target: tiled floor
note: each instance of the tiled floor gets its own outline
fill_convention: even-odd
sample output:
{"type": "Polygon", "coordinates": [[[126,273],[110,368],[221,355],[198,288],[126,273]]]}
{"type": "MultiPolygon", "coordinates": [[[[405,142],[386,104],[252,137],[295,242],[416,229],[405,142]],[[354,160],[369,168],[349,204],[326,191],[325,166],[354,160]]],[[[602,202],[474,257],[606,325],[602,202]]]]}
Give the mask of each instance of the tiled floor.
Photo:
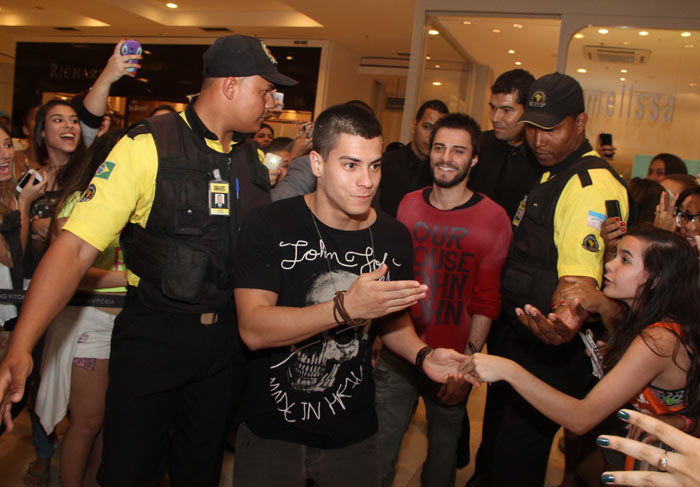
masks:
{"type": "MultiPolygon", "coordinates": [[[[22,487],[22,478],[29,462],[32,458],[31,429],[29,418],[25,411],[18,419],[15,430],[0,437],[0,486],[5,487],[22,487]]],[[[394,487],[419,487],[421,466],[424,459],[427,444],[426,435],[427,426],[424,410],[421,403],[405,437],[397,467],[397,472],[394,487]]],[[[472,392],[468,406],[472,432],[471,445],[472,459],[479,445],[485,396],[485,388],[479,388],[472,392]]],[[[563,468],[563,456],[555,446],[551,454],[545,487],[557,486],[561,479],[563,468]]],[[[220,486],[231,487],[234,456],[226,453],[220,486]]],[[[457,472],[456,486],[462,487],[473,472],[473,464],[457,472]]],[[[52,486],[59,486],[57,454],[52,465],[52,486]]],[[[59,426],[59,433],[63,430],[59,426]]]]}

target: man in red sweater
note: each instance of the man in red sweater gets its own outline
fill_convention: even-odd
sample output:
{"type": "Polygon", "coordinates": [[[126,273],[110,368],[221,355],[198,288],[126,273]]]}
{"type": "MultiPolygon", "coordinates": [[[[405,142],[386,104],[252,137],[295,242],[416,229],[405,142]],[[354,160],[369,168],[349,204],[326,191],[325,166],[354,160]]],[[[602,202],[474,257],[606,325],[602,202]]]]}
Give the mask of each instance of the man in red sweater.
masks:
{"type": "MultiPolygon", "coordinates": [[[[492,322],[500,312],[500,273],[512,238],[511,224],[505,211],[488,197],[470,190],[467,185],[470,170],[477,163],[480,134],[479,125],[469,116],[456,113],[446,116],[436,123],[431,136],[430,162],[434,185],[405,195],[400,204],[397,217],[411,232],[414,252],[414,273],[416,280],[428,285],[429,295],[411,308],[411,316],[419,336],[431,347],[447,347],[467,354],[482,348],[492,322]]],[[[375,369],[376,402],[379,424],[379,442],[384,486],[391,486],[403,435],[407,429],[419,395],[424,399],[428,424],[428,453],[422,474],[422,485],[454,485],[457,465],[457,450],[470,387],[459,384],[439,384],[430,380],[401,358],[385,349],[381,353],[375,369]]]]}

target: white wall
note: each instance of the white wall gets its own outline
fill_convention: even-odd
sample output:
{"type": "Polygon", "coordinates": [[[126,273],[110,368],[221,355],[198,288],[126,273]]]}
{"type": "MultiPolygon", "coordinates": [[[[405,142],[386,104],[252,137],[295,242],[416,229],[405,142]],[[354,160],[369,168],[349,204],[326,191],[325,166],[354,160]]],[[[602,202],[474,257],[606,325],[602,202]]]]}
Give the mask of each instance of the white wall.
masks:
{"type": "Polygon", "coordinates": [[[576,31],[587,25],[620,25],[688,29],[700,29],[700,2],[695,0],[620,0],[616,1],[602,0],[527,0],[501,0],[497,2],[490,0],[416,0],[411,49],[412,54],[409,69],[406,96],[405,111],[402,121],[401,133],[403,138],[410,129],[410,114],[416,110],[419,102],[419,80],[424,61],[426,18],[428,14],[439,15],[481,13],[496,16],[500,14],[525,15],[561,15],[561,24],[557,64],[557,70],[563,72],[566,65],[566,57],[569,40],[576,31]]]}
{"type": "Polygon", "coordinates": [[[354,99],[358,99],[366,102],[371,105],[374,93],[374,81],[371,77],[359,75],[358,70],[360,62],[360,54],[349,49],[336,42],[329,42],[329,48],[328,65],[326,85],[326,94],[322,109],[326,108],[332,105],[345,102],[354,99]]]}

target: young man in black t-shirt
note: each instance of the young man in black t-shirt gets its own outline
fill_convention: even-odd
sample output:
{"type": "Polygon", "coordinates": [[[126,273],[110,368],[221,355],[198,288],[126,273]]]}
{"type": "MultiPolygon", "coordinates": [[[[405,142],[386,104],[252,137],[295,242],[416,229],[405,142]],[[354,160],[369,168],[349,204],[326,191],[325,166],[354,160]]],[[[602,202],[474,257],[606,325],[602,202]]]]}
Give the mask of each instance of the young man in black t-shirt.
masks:
{"type": "Polygon", "coordinates": [[[243,423],[238,436],[234,484],[263,486],[302,485],[310,478],[318,485],[379,485],[380,477],[374,438],[377,428],[371,367],[371,345],[375,332],[381,335],[385,345],[437,381],[464,380],[459,370],[466,357],[450,349],[430,349],[417,337],[406,309],[426,295],[427,287],[412,280],[412,244],[407,229],[391,218],[369,207],[379,182],[382,144],[381,128],[374,115],[356,106],[338,105],[323,112],[315,123],[314,148],[309,157],[318,182],[315,193],[278,202],[251,212],[241,229],[236,256],[235,293],[241,337],[253,351],[243,409],[243,423]]]}

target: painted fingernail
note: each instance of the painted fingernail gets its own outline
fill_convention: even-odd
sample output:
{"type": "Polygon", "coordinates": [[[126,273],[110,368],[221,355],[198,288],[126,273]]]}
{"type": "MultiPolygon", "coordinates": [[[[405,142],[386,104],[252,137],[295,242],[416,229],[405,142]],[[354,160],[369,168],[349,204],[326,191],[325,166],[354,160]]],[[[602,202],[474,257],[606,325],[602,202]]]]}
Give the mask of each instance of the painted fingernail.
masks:
{"type": "Polygon", "coordinates": [[[626,228],[622,227],[624,228],[621,228],[621,233],[626,233],[626,228]]]}
{"type": "Polygon", "coordinates": [[[610,442],[609,439],[602,437],[598,436],[596,440],[596,444],[600,446],[609,446],[610,442]]]}
{"type": "Polygon", "coordinates": [[[619,217],[615,217],[615,221],[620,221],[620,218],[619,217]]]}
{"type": "Polygon", "coordinates": [[[623,410],[619,410],[617,413],[617,416],[621,419],[627,421],[630,419],[630,414],[623,410]]]}
{"type": "Polygon", "coordinates": [[[623,221],[621,221],[620,224],[621,226],[625,226],[627,224],[623,221]]]}
{"type": "Polygon", "coordinates": [[[615,479],[614,480],[614,475],[604,473],[601,477],[601,479],[602,483],[609,484],[610,484],[614,483],[615,479]]]}

